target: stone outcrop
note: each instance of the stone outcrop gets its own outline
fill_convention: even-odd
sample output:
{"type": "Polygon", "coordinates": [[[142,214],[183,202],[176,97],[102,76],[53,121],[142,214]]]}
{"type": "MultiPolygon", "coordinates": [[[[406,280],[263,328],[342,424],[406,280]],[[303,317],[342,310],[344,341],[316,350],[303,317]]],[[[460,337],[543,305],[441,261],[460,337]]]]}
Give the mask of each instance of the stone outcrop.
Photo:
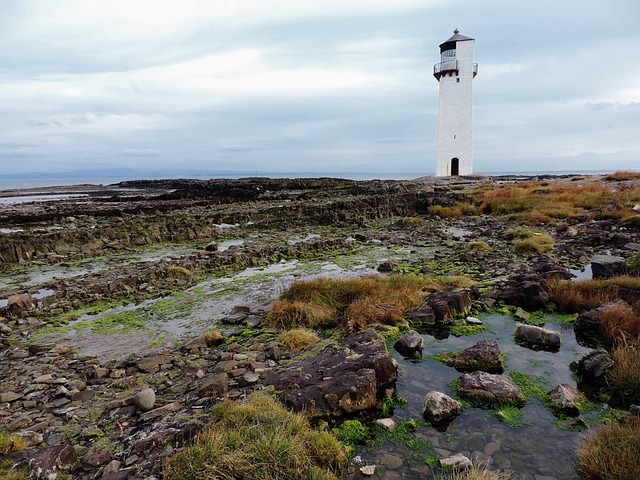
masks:
{"type": "Polygon", "coordinates": [[[572,364],[577,373],[587,380],[603,380],[605,373],[615,364],[607,351],[601,348],[593,351],[586,355],[575,364],[572,364]]]}
{"type": "Polygon", "coordinates": [[[397,372],[395,363],[386,350],[383,342],[371,330],[350,335],[333,346],[329,347],[314,358],[290,365],[283,373],[272,372],[265,381],[265,385],[273,385],[280,393],[279,395],[284,404],[296,411],[305,411],[311,414],[341,415],[369,409],[375,406],[387,388],[392,387],[397,379],[397,372]]]}
{"type": "Polygon", "coordinates": [[[430,422],[438,423],[453,419],[463,410],[463,405],[459,401],[455,400],[443,393],[435,391],[431,391],[425,396],[423,404],[423,416],[430,422]]]}
{"type": "Polygon", "coordinates": [[[402,336],[399,340],[395,342],[394,347],[399,353],[405,357],[421,357],[424,340],[418,332],[411,330],[402,336]]]}
{"type": "Polygon", "coordinates": [[[575,388],[568,384],[559,384],[547,393],[547,399],[549,404],[554,411],[570,416],[578,416],[580,413],[580,403],[584,401],[585,397],[575,388]]]}
{"type": "Polygon", "coordinates": [[[529,347],[553,351],[559,350],[561,343],[560,333],[536,326],[523,324],[518,324],[515,333],[515,341],[529,347]]]}
{"type": "Polygon", "coordinates": [[[472,301],[478,298],[477,290],[472,289],[465,290],[451,290],[433,293],[425,298],[425,302],[431,309],[434,313],[436,322],[448,323],[452,322],[455,318],[465,317],[470,313],[471,309],[472,301]]]}
{"type": "Polygon", "coordinates": [[[518,406],[524,405],[526,399],[524,394],[520,389],[509,377],[502,375],[497,375],[479,371],[471,374],[466,374],[459,377],[458,382],[459,394],[465,397],[475,405],[489,407],[502,404],[518,406]]]}
{"type": "Polygon", "coordinates": [[[625,269],[625,260],[623,257],[612,255],[594,255],[591,259],[591,266],[593,278],[606,278],[624,273],[625,269]]]}

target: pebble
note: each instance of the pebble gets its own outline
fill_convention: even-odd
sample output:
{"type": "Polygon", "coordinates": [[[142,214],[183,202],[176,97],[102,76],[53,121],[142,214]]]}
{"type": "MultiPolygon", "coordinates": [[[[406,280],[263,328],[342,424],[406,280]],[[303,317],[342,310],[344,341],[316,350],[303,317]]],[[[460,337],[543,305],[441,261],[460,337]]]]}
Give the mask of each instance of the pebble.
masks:
{"type": "Polygon", "coordinates": [[[383,419],[377,419],[375,423],[379,425],[389,431],[393,431],[396,427],[396,423],[390,418],[385,418],[383,419]]]}
{"type": "Polygon", "coordinates": [[[375,474],[376,465],[368,465],[360,468],[360,470],[362,474],[367,476],[371,476],[375,474]]]}

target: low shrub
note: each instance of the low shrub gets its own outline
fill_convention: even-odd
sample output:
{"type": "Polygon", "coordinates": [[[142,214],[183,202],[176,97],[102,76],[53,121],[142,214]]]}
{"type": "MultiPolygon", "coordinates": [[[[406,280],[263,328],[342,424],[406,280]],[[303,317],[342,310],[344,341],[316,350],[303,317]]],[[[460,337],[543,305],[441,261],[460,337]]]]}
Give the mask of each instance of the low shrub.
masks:
{"type": "Polygon", "coordinates": [[[585,480],[601,480],[605,479],[626,480],[636,480],[640,478],[640,462],[638,461],[640,449],[640,417],[631,417],[625,423],[608,425],[599,427],[587,437],[577,453],[579,470],[585,480]]]}
{"type": "Polygon", "coordinates": [[[217,404],[212,411],[212,422],[194,443],[168,460],[164,467],[165,478],[169,480],[204,480],[213,479],[230,480],[240,478],[247,480],[277,479],[281,480],[308,479],[337,480],[343,472],[348,459],[347,450],[331,433],[313,430],[304,415],[289,412],[274,399],[265,395],[253,395],[246,406],[227,401],[217,404]]]}
{"type": "Polygon", "coordinates": [[[304,326],[310,328],[322,328],[331,327],[336,324],[335,310],[330,306],[325,304],[311,303],[310,301],[294,300],[280,300],[273,305],[272,309],[268,312],[267,321],[270,326],[282,329],[290,329],[304,326]]]}
{"type": "Polygon", "coordinates": [[[280,343],[284,345],[287,350],[291,352],[298,352],[303,348],[315,344],[321,339],[315,332],[307,328],[302,327],[289,330],[282,333],[277,338],[280,343]]]}
{"type": "Polygon", "coordinates": [[[640,402],[640,345],[636,342],[629,343],[622,343],[613,349],[612,356],[614,363],[613,367],[607,372],[607,378],[608,384],[612,391],[619,395],[625,403],[630,404],[640,402]]]}

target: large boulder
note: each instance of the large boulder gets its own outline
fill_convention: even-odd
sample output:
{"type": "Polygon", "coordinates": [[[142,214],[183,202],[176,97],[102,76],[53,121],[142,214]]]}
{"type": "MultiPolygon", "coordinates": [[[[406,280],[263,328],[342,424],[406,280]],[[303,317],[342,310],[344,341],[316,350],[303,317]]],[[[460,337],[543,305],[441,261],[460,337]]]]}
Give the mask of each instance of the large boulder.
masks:
{"type": "Polygon", "coordinates": [[[405,312],[405,317],[414,325],[433,325],[436,321],[436,316],[433,310],[429,307],[416,307],[418,308],[411,309],[405,312]]]}
{"type": "Polygon", "coordinates": [[[594,255],[591,259],[591,266],[593,278],[605,278],[624,273],[625,269],[625,260],[623,257],[610,255],[594,255]]]}
{"type": "Polygon", "coordinates": [[[419,357],[422,353],[422,351],[424,340],[418,332],[411,330],[404,335],[394,344],[394,348],[402,355],[405,357],[419,357]]]}
{"type": "Polygon", "coordinates": [[[463,406],[461,402],[455,400],[443,393],[435,391],[431,391],[425,396],[423,406],[423,415],[428,421],[437,423],[449,420],[455,417],[463,410],[463,406]]]}
{"type": "Polygon", "coordinates": [[[471,311],[472,301],[478,297],[477,291],[472,289],[466,290],[448,290],[431,294],[425,298],[425,302],[434,312],[436,321],[440,322],[447,323],[458,317],[466,317],[471,311]]]}
{"type": "Polygon", "coordinates": [[[584,396],[574,387],[568,384],[559,384],[547,393],[547,399],[552,410],[570,416],[578,416],[580,413],[579,404],[585,400],[584,396]]]}
{"type": "Polygon", "coordinates": [[[280,393],[280,399],[291,409],[316,415],[325,414],[337,416],[373,408],[384,395],[386,389],[393,387],[397,378],[397,365],[386,349],[384,344],[375,332],[365,331],[352,334],[330,346],[315,357],[291,364],[284,372],[269,372],[265,384],[274,386],[280,393]]]}
{"type": "Polygon", "coordinates": [[[506,405],[523,406],[526,400],[525,396],[519,387],[508,376],[492,374],[478,371],[471,374],[462,375],[458,380],[458,387],[460,395],[465,397],[475,405],[486,407],[491,407],[502,404],[506,405]]]}
{"type": "Polygon", "coordinates": [[[618,299],[612,302],[608,302],[594,309],[581,313],[576,319],[574,326],[577,331],[581,332],[583,331],[588,332],[597,331],[603,319],[606,310],[613,308],[625,308],[630,310],[632,308],[626,301],[618,299]]]}
{"type": "Polygon", "coordinates": [[[444,363],[453,367],[462,372],[470,372],[480,370],[491,373],[503,373],[504,367],[502,357],[498,344],[495,340],[481,340],[474,345],[458,352],[446,353],[442,355],[444,363]]]}
{"type": "Polygon", "coordinates": [[[515,333],[515,339],[518,343],[546,350],[555,351],[559,350],[561,343],[561,338],[558,332],[549,330],[541,327],[523,324],[518,324],[515,333]]]}

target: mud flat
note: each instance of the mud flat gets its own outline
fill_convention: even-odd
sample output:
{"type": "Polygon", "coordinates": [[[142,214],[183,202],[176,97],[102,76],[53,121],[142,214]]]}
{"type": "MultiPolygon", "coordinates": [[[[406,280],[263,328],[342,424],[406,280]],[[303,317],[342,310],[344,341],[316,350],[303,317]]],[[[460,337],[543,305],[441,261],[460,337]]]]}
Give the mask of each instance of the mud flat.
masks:
{"type": "MultiPolygon", "coordinates": [[[[420,358],[407,359],[395,352],[387,334],[387,356],[398,364],[397,377],[381,379],[387,373],[373,369],[381,388],[373,392],[375,403],[357,412],[327,412],[331,429],[339,426],[345,418],[359,418],[363,425],[387,415],[402,426],[396,434],[370,429],[370,437],[356,444],[349,476],[363,478],[360,467],[371,463],[388,478],[420,478],[440,472],[439,459],[457,453],[527,479],[574,478],[574,452],[588,429],[598,424],[610,409],[601,398],[591,395],[590,409],[582,414],[581,432],[563,424],[539,396],[530,394],[517,420],[501,417],[491,408],[469,407],[443,431],[421,418],[422,398],[433,389],[455,396],[456,369],[439,362],[438,353],[468,348],[480,340],[496,340],[505,358],[506,372],[537,392],[563,382],[594,393],[590,386],[578,385],[568,366],[591,351],[593,338],[574,334],[574,318],[555,311],[545,282],[590,269],[594,254],[631,260],[640,248],[639,222],[607,213],[621,207],[614,205],[533,225],[490,209],[473,195],[496,188],[537,182],[537,195],[553,195],[554,186],[588,184],[629,191],[629,215],[633,216],[636,183],[592,177],[561,176],[540,179],[472,177],[448,180],[425,178],[414,181],[353,181],[333,179],[279,179],[130,181],[108,186],[85,185],[0,192],[0,428],[24,441],[24,447],[0,456],[0,472],[13,466],[38,476],[59,470],[73,478],[162,478],[165,459],[189,445],[210,420],[210,406],[225,399],[240,400],[277,382],[274,377],[330,351],[351,348],[366,332],[325,331],[320,345],[294,355],[277,342],[279,331],[265,323],[268,310],[293,282],[321,277],[339,279],[378,275],[424,275],[436,278],[465,276],[475,284],[464,309],[451,312],[451,324],[413,325],[426,342],[420,358]],[[561,331],[562,347],[553,352],[515,343],[516,320],[561,331]],[[513,233],[518,226],[552,238],[549,248],[521,250],[513,233]],[[154,394],[150,406],[134,396],[150,388],[154,394]],[[480,327],[464,321],[469,314],[479,316],[480,327]],[[218,341],[207,335],[214,330],[223,336],[218,341]],[[535,436],[535,445],[523,439],[535,436]]],[[[631,305],[640,295],[632,287],[625,298],[631,305]]],[[[374,346],[379,332],[363,341],[374,346]]]]}

